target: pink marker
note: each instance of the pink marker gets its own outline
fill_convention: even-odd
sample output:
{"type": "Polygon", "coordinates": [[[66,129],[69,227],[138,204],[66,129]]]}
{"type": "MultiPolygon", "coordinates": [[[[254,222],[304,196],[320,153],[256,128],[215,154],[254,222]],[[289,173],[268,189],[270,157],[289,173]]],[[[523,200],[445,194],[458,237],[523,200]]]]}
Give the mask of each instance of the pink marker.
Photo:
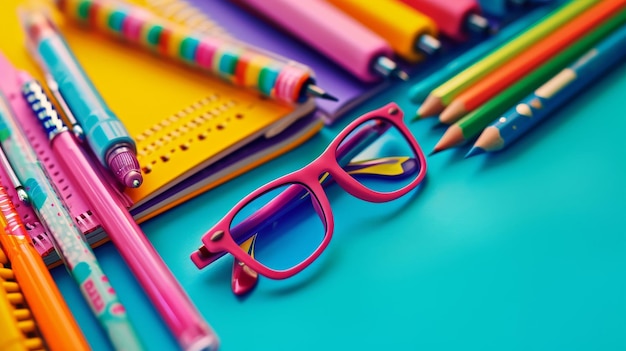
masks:
{"type": "MultiPolygon", "coordinates": [[[[215,333],[206,322],[162,259],[128,211],[120,198],[115,195],[110,183],[103,180],[101,175],[90,161],[89,157],[78,143],[74,134],[70,132],[52,106],[40,85],[24,72],[20,77],[24,85],[24,91],[28,92],[31,106],[47,106],[34,114],[46,132],[53,152],[62,167],[80,190],[92,209],[101,220],[101,224],[109,237],[178,342],[182,351],[217,351],[219,346],[219,341],[215,333]]],[[[93,305],[100,306],[97,295],[93,305]]]]}
{"type": "Polygon", "coordinates": [[[467,39],[468,31],[477,32],[484,32],[489,29],[489,24],[487,19],[480,15],[481,9],[476,0],[456,0],[452,1],[432,0],[400,0],[429,17],[436,22],[441,32],[447,36],[455,40],[462,41],[467,39]]]}
{"type": "Polygon", "coordinates": [[[271,0],[234,0],[262,16],[309,45],[339,65],[364,82],[374,82],[391,75],[406,80],[409,76],[401,70],[393,59],[393,50],[385,40],[331,4],[321,0],[271,0]]]}

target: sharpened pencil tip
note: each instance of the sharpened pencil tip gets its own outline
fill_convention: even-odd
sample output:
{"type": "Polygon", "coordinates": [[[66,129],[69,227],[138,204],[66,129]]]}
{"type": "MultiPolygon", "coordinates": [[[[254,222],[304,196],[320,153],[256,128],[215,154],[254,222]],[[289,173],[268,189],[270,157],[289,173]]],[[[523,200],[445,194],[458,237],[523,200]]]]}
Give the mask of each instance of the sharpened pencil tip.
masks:
{"type": "Polygon", "coordinates": [[[327,100],[335,101],[339,101],[340,100],[336,97],[330,94],[318,86],[313,84],[308,84],[306,90],[307,95],[327,100]]]}
{"type": "Polygon", "coordinates": [[[435,155],[436,154],[443,150],[444,149],[439,149],[435,147],[428,155],[429,156],[435,155]]]}
{"type": "Polygon", "coordinates": [[[462,130],[459,126],[455,124],[449,127],[439,141],[434,148],[433,153],[445,150],[463,144],[465,140],[462,130]]]}
{"type": "Polygon", "coordinates": [[[421,105],[418,110],[418,114],[419,114],[423,117],[433,116],[439,114],[444,108],[440,98],[436,96],[431,94],[425,100],[421,105]]]}
{"type": "Polygon", "coordinates": [[[466,110],[464,102],[460,100],[455,100],[448,105],[439,115],[439,119],[441,123],[450,125],[459,120],[469,112],[466,110]]]}
{"type": "Polygon", "coordinates": [[[485,150],[479,147],[474,146],[474,147],[471,148],[465,156],[466,159],[472,157],[476,155],[482,154],[486,152],[485,150]]]}

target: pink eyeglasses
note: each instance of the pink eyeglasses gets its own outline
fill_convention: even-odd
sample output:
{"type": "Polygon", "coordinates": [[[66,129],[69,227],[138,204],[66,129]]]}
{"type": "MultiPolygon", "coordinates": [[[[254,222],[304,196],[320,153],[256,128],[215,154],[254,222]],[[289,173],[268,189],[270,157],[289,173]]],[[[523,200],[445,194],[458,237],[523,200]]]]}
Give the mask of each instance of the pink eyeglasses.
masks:
{"type": "Polygon", "coordinates": [[[272,279],[283,279],[293,276],[311,264],[327,246],[332,237],[334,222],[330,204],[322,183],[330,177],[347,192],[360,199],[371,202],[386,202],[399,198],[418,186],[424,179],[426,172],[426,164],[423,152],[403,121],[403,113],[394,102],[365,114],[351,122],[331,143],[317,159],[301,169],[281,177],[261,187],[245,197],[212,228],[202,236],[202,246],[190,255],[197,268],[202,268],[228,253],[255,272],[272,279]],[[393,159],[396,166],[403,168],[402,177],[379,177],[370,172],[359,172],[360,165],[371,164],[373,159],[383,167],[385,159],[393,159]],[[397,162],[399,158],[404,162],[397,162]]]}

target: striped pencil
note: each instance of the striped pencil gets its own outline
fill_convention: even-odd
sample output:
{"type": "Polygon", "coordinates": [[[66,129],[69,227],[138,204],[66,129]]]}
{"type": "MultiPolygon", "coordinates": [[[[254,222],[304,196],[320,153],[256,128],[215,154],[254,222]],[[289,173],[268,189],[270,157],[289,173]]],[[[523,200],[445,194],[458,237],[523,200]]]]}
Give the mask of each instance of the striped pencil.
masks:
{"type": "Polygon", "coordinates": [[[612,17],[606,22],[586,35],[566,49],[508,88],[483,105],[450,126],[434,148],[434,153],[459,145],[476,136],[494,120],[521,99],[543,84],[547,78],[553,76],[588,50],[617,28],[626,22],[626,8],[612,17]]]}
{"type": "Polygon", "coordinates": [[[622,26],[608,37],[540,87],[514,107],[510,109],[484,130],[477,140],[472,149],[468,152],[467,157],[487,152],[492,152],[503,149],[518,139],[542,121],[550,117],[555,110],[566,103],[617,64],[626,58],[626,26],[622,26]]]}
{"type": "Polygon", "coordinates": [[[490,54],[466,69],[432,91],[418,110],[418,114],[423,117],[437,115],[459,94],[473,84],[503,64],[523,51],[577,16],[598,2],[598,0],[586,0],[584,1],[571,1],[558,8],[540,22],[522,33],[490,54]]]}
{"type": "Polygon", "coordinates": [[[613,14],[626,6],[626,0],[602,1],[586,11],[584,15],[577,17],[559,28],[548,36],[515,57],[497,69],[457,96],[439,116],[440,123],[450,124],[456,121],[469,112],[475,109],[543,63],[588,32],[602,23],[613,14]]]}

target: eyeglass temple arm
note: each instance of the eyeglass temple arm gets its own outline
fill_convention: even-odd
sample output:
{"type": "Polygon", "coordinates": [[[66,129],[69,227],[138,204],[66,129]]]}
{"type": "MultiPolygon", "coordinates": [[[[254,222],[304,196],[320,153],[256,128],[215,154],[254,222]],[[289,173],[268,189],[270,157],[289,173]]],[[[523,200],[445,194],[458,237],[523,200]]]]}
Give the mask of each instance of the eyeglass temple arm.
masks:
{"type": "MultiPolygon", "coordinates": [[[[306,193],[300,186],[290,186],[277,196],[257,211],[231,229],[231,235],[235,241],[246,240],[254,234],[254,229],[258,229],[260,223],[271,223],[276,216],[281,216],[286,212],[298,205],[302,201],[292,201],[299,197],[303,199],[306,193]]],[[[345,166],[353,158],[371,144],[383,134],[391,127],[391,123],[379,120],[373,124],[367,125],[363,128],[356,130],[350,138],[341,143],[336,152],[336,156],[340,165],[345,166]]],[[[198,268],[202,268],[226,254],[226,252],[209,252],[203,244],[197,251],[192,254],[192,259],[198,268]]]]}

